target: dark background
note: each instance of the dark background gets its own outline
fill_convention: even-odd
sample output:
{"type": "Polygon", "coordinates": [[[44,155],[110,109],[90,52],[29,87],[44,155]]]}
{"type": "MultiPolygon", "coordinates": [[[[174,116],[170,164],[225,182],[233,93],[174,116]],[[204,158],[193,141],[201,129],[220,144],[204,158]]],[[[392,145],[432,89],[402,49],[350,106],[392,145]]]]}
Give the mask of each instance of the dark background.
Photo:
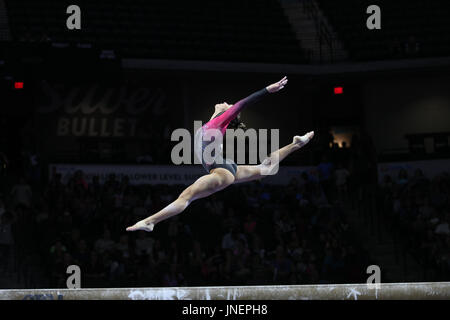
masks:
{"type": "Polygon", "coordinates": [[[71,264],[81,265],[83,287],[349,283],[366,282],[368,265],[380,265],[383,282],[449,281],[449,191],[450,73],[449,16],[444,1],[339,1],[200,1],[190,2],[144,1],[77,1],[81,9],[81,30],[66,29],[67,3],[60,1],[5,0],[0,2],[0,187],[2,288],[65,287],[66,267],[71,264]],[[249,128],[280,128],[280,145],[290,144],[292,137],[314,129],[316,136],[308,146],[287,158],[281,166],[310,166],[316,169],[317,176],[304,175],[277,186],[256,182],[231,187],[204,200],[193,203],[182,215],[160,224],[152,234],[123,232],[126,226],[163,208],[185,188],[181,185],[131,185],[123,177],[112,177],[103,185],[87,180],[81,171],[63,183],[49,168],[49,163],[139,165],[171,165],[170,152],[175,143],[170,141],[170,133],[177,128],[192,130],[194,120],[208,121],[216,103],[232,103],[286,76],[290,79],[287,88],[244,111],[241,117],[249,128]],[[381,6],[382,30],[366,29],[366,7],[372,3],[381,6]],[[385,177],[377,168],[387,163],[396,168],[385,177]],[[61,121],[73,126],[69,131],[57,132],[61,121]],[[334,95],[334,87],[343,87],[344,94],[334,95]],[[117,120],[125,125],[113,134],[117,120]],[[15,89],[15,82],[23,82],[23,89],[15,89]],[[419,169],[408,161],[422,161],[419,169]],[[304,32],[309,23],[311,33],[304,32]]]}

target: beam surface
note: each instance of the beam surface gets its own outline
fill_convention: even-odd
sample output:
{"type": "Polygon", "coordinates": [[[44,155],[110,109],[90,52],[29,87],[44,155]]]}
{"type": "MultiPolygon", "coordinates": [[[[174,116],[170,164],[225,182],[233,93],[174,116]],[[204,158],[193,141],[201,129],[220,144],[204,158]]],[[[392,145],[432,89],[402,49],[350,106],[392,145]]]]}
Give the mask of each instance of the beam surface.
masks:
{"type": "Polygon", "coordinates": [[[450,282],[429,282],[427,283],[386,283],[377,285],[359,284],[312,285],[271,286],[241,286],[219,287],[199,287],[139,288],[109,288],[87,289],[22,289],[0,290],[0,300],[406,300],[441,299],[450,300],[450,282]]]}

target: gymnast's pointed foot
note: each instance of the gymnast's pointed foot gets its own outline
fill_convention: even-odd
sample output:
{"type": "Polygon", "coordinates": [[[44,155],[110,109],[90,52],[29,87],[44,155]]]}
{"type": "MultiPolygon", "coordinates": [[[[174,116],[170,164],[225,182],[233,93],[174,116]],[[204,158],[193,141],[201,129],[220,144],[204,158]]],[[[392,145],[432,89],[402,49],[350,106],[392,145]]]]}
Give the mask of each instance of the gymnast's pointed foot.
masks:
{"type": "Polygon", "coordinates": [[[293,143],[299,146],[300,148],[307,144],[313,137],[314,135],[314,131],[311,131],[302,136],[294,136],[293,141],[293,143]]]}
{"type": "Polygon", "coordinates": [[[136,231],[140,230],[144,231],[149,232],[153,231],[154,227],[155,224],[150,221],[146,221],[145,219],[138,222],[134,225],[127,228],[126,227],[126,231],[136,231]]]}

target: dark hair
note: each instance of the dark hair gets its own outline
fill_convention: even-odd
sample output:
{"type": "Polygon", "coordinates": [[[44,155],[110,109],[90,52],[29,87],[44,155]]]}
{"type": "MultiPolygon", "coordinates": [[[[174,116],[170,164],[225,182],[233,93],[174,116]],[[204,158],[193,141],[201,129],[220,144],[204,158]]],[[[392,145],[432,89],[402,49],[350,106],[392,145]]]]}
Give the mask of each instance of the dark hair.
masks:
{"type": "MultiPolygon", "coordinates": [[[[229,123],[228,128],[231,129],[241,129],[246,130],[247,128],[244,122],[241,121],[240,113],[239,113],[236,118],[235,118],[229,123]]],[[[225,112],[226,111],[222,111],[213,118],[216,118],[225,112]]]]}
{"type": "Polygon", "coordinates": [[[247,128],[244,122],[241,121],[240,114],[238,114],[238,116],[230,122],[228,128],[233,129],[241,129],[246,130],[247,128]]]}

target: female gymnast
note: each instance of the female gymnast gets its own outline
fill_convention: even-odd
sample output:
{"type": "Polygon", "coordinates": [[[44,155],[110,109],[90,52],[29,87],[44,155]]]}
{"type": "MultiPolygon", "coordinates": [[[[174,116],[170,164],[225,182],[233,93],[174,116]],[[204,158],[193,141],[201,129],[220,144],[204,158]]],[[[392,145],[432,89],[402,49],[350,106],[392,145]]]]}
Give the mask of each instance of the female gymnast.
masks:
{"type": "Polygon", "coordinates": [[[206,197],[219,191],[235,183],[239,183],[261,179],[266,176],[268,172],[288,155],[304,146],[312,139],[314,132],[312,131],[302,136],[294,136],[292,143],[272,153],[259,165],[237,165],[231,160],[225,159],[219,154],[211,161],[207,162],[203,156],[203,151],[211,142],[203,139],[208,129],[218,129],[223,136],[227,128],[238,127],[243,125],[239,119],[239,114],[243,108],[252,104],[268,94],[276,92],[284,88],[288,81],[286,76],[283,79],[260,90],[232,105],[225,103],[215,105],[215,111],[210,120],[197,131],[195,139],[200,147],[195,150],[198,158],[202,160],[202,164],[208,173],[198,179],[181,193],[177,199],[157,213],[144,219],[129,227],[125,230],[130,231],[144,230],[148,232],[152,231],[155,225],[160,222],[180,213],[186,209],[189,204],[195,200],[206,197]]]}

